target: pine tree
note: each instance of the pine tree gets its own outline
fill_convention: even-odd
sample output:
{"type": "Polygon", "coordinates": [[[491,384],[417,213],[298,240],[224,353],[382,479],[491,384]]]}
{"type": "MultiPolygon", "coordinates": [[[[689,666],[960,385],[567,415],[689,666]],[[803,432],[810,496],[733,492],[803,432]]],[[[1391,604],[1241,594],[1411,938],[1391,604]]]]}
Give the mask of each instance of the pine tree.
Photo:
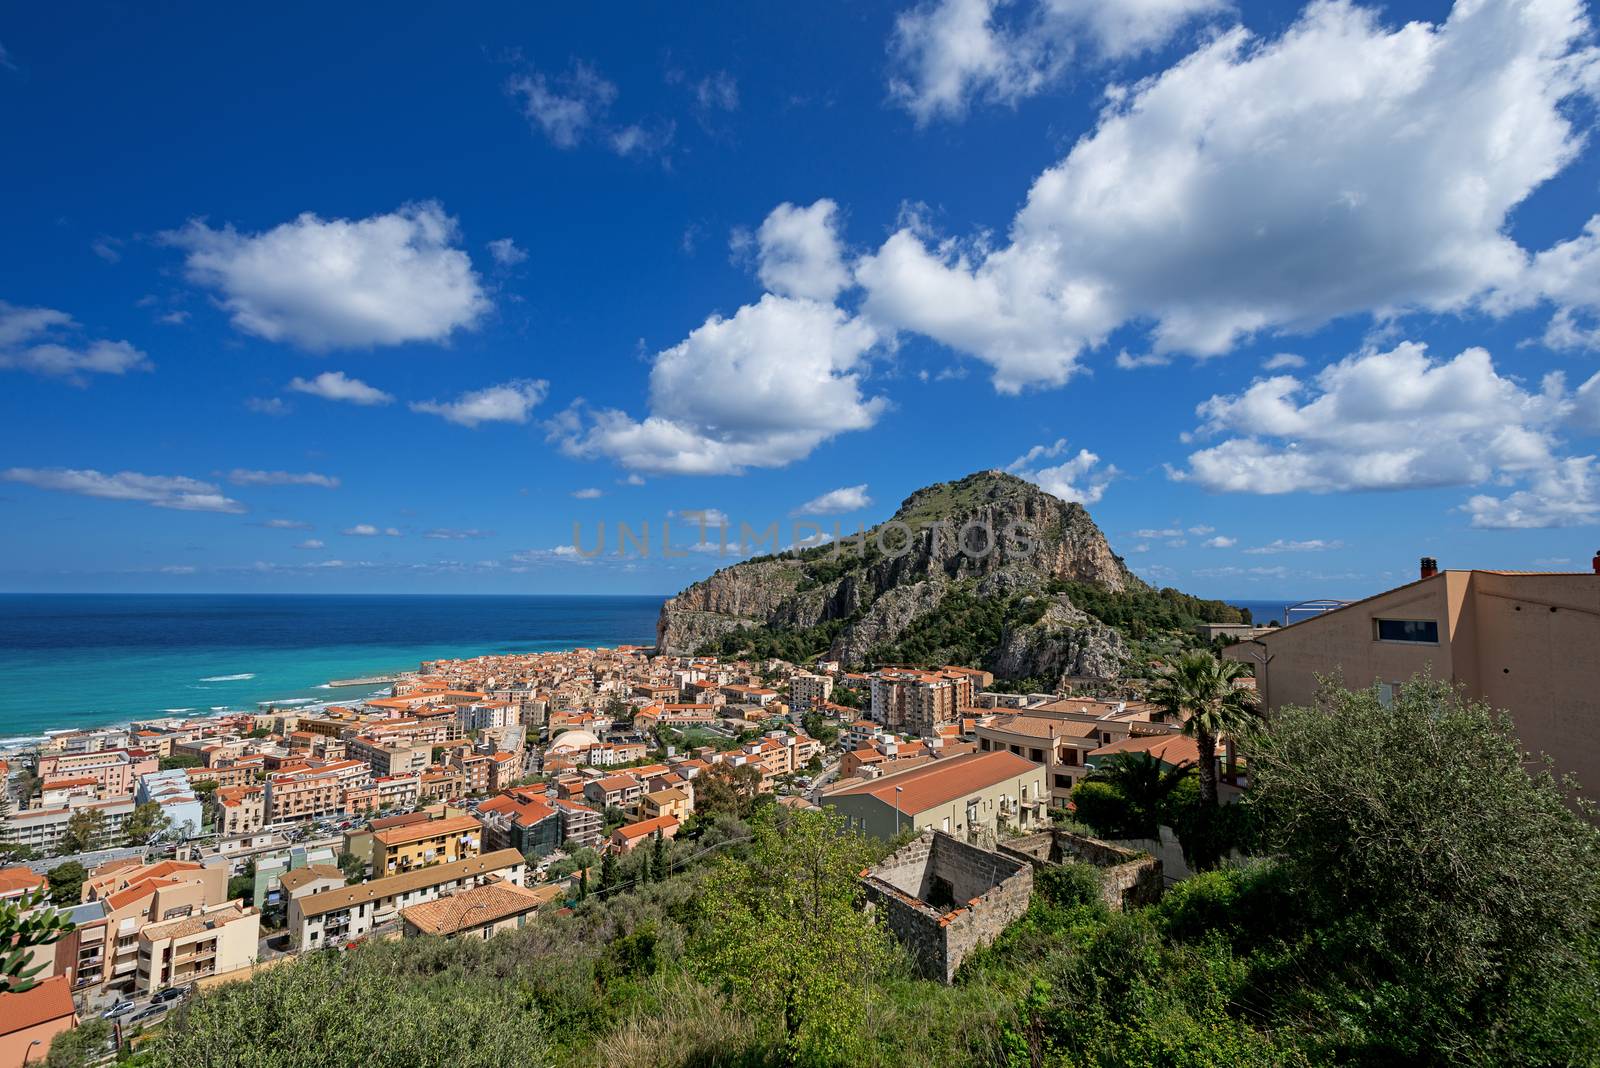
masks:
{"type": "Polygon", "coordinates": [[[655,879],[660,882],[668,877],[668,867],[665,842],[662,832],[658,829],[655,833],[652,849],[651,864],[655,879]]]}

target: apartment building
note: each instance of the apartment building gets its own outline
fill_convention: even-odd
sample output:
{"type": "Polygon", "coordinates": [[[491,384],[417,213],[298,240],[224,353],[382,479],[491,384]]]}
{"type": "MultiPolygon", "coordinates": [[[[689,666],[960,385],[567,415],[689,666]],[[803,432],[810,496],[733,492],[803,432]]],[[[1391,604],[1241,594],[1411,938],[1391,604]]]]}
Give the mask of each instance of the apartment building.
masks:
{"type": "Polygon", "coordinates": [[[520,707],[511,701],[487,701],[468,705],[458,706],[455,711],[457,722],[463,732],[474,732],[501,728],[520,723],[520,707]]]}
{"type": "Polygon", "coordinates": [[[432,745],[426,742],[406,743],[378,739],[364,735],[358,735],[348,739],[346,750],[348,758],[367,763],[375,777],[387,777],[420,773],[429,766],[432,760],[432,745]]]}
{"type": "Polygon", "coordinates": [[[481,794],[488,793],[491,787],[493,762],[489,756],[458,750],[450,755],[446,763],[460,771],[465,783],[466,791],[470,794],[481,794]]]}
{"type": "Polygon", "coordinates": [[[227,866],[208,867],[190,862],[163,861],[148,865],[125,860],[100,867],[85,880],[82,891],[84,903],[98,902],[103,909],[104,931],[100,958],[102,973],[92,981],[87,971],[79,971],[79,983],[101,982],[126,986],[137,982],[140,934],[146,925],[184,917],[227,901],[227,866]]]}
{"type": "Polygon", "coordinates": [[[248,968],[259,955],[260,912],[239,902],[229,902],[201,910],[188,916],[147,925],[140,930],[138,937],[138,966],[135,987],[139,993],[150,993],[172,986],[181,986],[209,976],[226,974],[248,968]]]}
{"type": "Polygon", "coordinates": [[[595,846],[602,840],[603,821],[600,812],[592,808],[557,798],[553,803],[561,817],[561,838],[563,842],[571,841],[579,845],[595,846]]]}
{"type": "Polygon", "coordinates": [[[970,754],[938,760],[926,765],[828,791],[819,802],[844,816],[851,827],[885,841],[906,829],[941,830],[967,841],[991,842],[1011,830],[1028,830],[1049,822],[1048,795],[1043,767],[1008,751],[970,754]]]}
{"type": "Polygon", "coordinates": [[[344,783],[337,771],[325,769],[309,769],[301,771],[277,774],[269,777],[265,786],[264,798],[268,822],[272,824],[337,815],[342,811],[344,783]]]}
{"type": "Polygon", "coordinates": [[[937,727],[954,722],[959,718],[958,708],[972,705],[975,682],[981,681],[987,673],[975,673],[970,669],[944,668],[937,671],[926,671],[907,669],[882,669],[871,676],[871,717],[874,722],[893,730],[932,734],[937,727]]]}
{"type": "Polygon", "coordinates": [[[393,875],[442,863],[451,863],[480,855],[483,829],[476,817],[463,815],[374,830],[372,868],[375,875],[393,875]]]}
{"type": "Polygon", "coordinates": [[[1559,773],[1574,775],[1591,796],[1600,790],[1600,721],[1596,701],[1600,678],[1600,558],[1591,572],[1541,573],[1488,570],[1439,570],[1433,558],[1423,558],[1418,580],[1228,647],[1224,654],[1255,666],[1257,692],[1265,709],[1313,703],[1320,675],[1340,675],[1344,685],[1358,689],[1376,685],[1387,696],[1422,671],[1459,686],[1470,696],[1509,713],[1525,751],[1551,756],[1559,773]]]}
{"type": "Polygon", "coordinates": [[[218,766],[183,769],[192,786],[207,781],[216,783],[219,787],[238,786],[255,783],[264,776],[265,757],[251,754],[218,766]]]}
{"type": "Polygon", "coordinates": [[[344,796],[344,811],[349,814],[362,814],[385,809],[404,809],[413,807],[419,802],[421,786],[421,774],[415,774],[376,777],[368,785],[346,789],[344,796]]]}
{"type": "Polygon", "coordinates": [[[38,808],[14,811],[0,825],[6,841],[31,847],[38,853],[49,853],[58,850],[73,814],[82,810],[98,811],[105,818],[106,844],[119,843],[123,837],[122,831],[135,806],[133,796],[129,794],[121,797],[103,797],[98,801],[81,794],[70,798],[65,805],[49,808],[38,808]]]}
{"type": "Polygon", "coordinates": [[[266,825],[265,787],[260,785],[234,785],[219,787],[212,795],[211,803],[213,823],[217,832],[224,838],[254,833],[266,825]]]}
{"type": "Polygon", "coordinates": [[[797,715],[803,715],[830,701],[835,681],[829,676],[801,672],[792,676],[790,680],[791,711],[797,715]]]}
{"type": "Polygon", "coordinates": [[[404,908],[477,886],[496,878],[519,885],[525,881],[526,863],[521,853],[507,849],[448,864],[437,865],[316,894],[289,902],[288,927],[294,947],[302,950],[340,943],[366,934],[397,919],[404,908]]]}
{"type": "Polygon", "coordinates": [[[588,780],[584,786],[584,796],[589,802],[603,808],[610,807],[627,808],[635,803],[644,792],[643,784],[631,775],[615,774],[588,780]]]}
{"type": "Polygon", "coordinates": [[[36,773],[45,781],[58,778],[94,778],[101,797],[128,795],[134,794],[139,777],[159,771],[159,761],[155,753],[125,749],[109,749],[82,753],[61,753],[41,755],[36,773]]]}
{"type": "Polygon", "coordinates": [[[465,796],[467,792],[465,776],[459,768],[437,766],[430,766],[421,773],[419,788],[419,800],[423,802],[454,800],[465,796]]]}
{"type": "Polygon", "coordinates": [[[668,788],[642,794],[639,811],[642,818],[649,819],[664,816],[671,816],[681,821],[686,820],[694,809],[690,795],[684,788],[668,788]]]}
{"type": "Polygon", "coordinates": [[[547,855],[557,850],[563,840],[561,814],[554,804],[542,797],[517,791],[511,794],[504,794],[486,801],[476,809],[476,818],[485,826],[484,848],[489,849],[514,849],[525,855],[547,855]]]}
{"type": "Polygon", "coordinates": [[[170,769],[140,776],[135,796],[136,804],[156,803],[169,821],[171,829],[187,838],[198,835],[205,823],[203,805],[199,797],[192,788],[190,779],[183,769],[170,769]]]}

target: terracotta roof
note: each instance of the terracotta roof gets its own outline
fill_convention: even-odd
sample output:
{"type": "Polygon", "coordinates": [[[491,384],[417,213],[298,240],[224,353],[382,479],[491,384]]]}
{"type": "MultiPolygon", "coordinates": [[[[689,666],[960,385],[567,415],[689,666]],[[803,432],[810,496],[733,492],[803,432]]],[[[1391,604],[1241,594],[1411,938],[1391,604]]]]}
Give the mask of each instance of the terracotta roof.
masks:
{"type": "Polygon", "coordinates": [[[676,829],[680,824],[679,820],[671,816],[663,816],[622,826],[612,833],[626,840],[630,840],[653,835],[657,830],[664,831],[676,829]]]}
{"type": "Polygon", "coordinates": [[[410,924],[426,934],[448,936],[466,927],[477,927],[526,913],[562,898],[564,892],[561,886],[551,885],[530,889],[502,881],[496,881],[433,901],[411,906],[402,910],[402,914],[410,924]]]}
{"type": "Polygon", "coordinates": [[[869,795],[886,804],[897,804],[906,813],[918,813],[939,805],[952,802],[1009,779],[1041,769],[1039,765],[1007,751],[971,754],[931,762],[925,766],[889,775],[830,794],[830,800],[845,796],[869,795]],[[901,791],[897,798],[896,787],[901,791]]]}
{"type": "Polygon", "coordinates": [[[1100,747],[1088,753],[1089,757],[1101,757],[1122,753],[1143,752],[1174,766],[1186,763],[1199,764],[1199,752],[1195,739],[1182,734],[1133,737],[1119,740],[1100,747]]]}
{"type": "Polygon", "coordinates": [[[43,887],[46,883],[46,879],[25,866],[14,866],[0,869],[0,897],[5,897],[32,892],[43,887]]]}
{"type": "Polygon", "coordinates": [[[472,816],[459,816],[376,830],[373,837],[384,846],[395,846],[439,837],[481,830],[479,822],[472,816]]]}
{"type": "Polygon", "coordinates": [[[43,980],[25,992],[0,994],[0,1034],[12,1034],[54,1021],[74,1018],[75,1009],[68,980],[65,976],[56,976],[43,980]]]}
{"type": "Polygon", "coordinates": [[[1057,720],[1053,718],[1020,714],[998,715],[986,727],[990,729],[1045,740],[1053,736],[1058,738],[1075,737],[1086,737],[1095,733],[1099,728],[1093,723],[1057,720]]]}

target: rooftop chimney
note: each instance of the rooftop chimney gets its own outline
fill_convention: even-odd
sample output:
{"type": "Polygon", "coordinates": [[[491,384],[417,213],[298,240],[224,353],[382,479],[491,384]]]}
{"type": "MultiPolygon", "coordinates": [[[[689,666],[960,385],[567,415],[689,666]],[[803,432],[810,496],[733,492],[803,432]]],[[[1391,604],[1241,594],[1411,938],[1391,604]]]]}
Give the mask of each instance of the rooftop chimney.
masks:
{"type": "MultiPolygon", "coordinates": [[[[1425,579],[1430,578],[1437,574],[1438,569],[1437,560],[1432,557],[1422,557],[1420,563],[1420,578],[1425,579]]],[[[1600,558],[1597,558],[1597,563],[1600,563],[1600,558]]]]}

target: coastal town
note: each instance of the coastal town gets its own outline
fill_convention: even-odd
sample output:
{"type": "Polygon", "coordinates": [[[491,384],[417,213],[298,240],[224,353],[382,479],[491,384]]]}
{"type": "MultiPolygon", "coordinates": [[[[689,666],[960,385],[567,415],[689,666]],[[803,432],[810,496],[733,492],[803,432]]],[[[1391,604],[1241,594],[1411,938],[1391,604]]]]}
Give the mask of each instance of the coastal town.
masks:
{"type": "Polygon", "coordinates": [[[990,691],[991,673],[963,667],[888,667],[857,674],[825,660],[804,671],[789,664],[656,654],[652,647],[624,646],[434,662],[394,678],[387,694],[356,704],[137,721],[122,727],[55,732],[3,766],[10,799],[0,834],[11,865],[0,871],[0,893],[11,900],[41,892],[67,911],[73,931],[42,952],[27,1015],[7,1020],[7,1028],[62,1028],[75,1018],[104,1014],[121,1032],[156,1024],[192,985],[228,981],[299,952],[409,934],[484,937],[604,888],[601,863],[687,834],[728,794],[770,795],[784,807],[834,807],[852,826],[885,839],[911,828],[933,828],[991,846],[1008,834],[1044,827],[1068,806],[1073,784],[1105,754],[1139,751],[1192,760],[1194,744],[1148,702],[990,691]]]}
{"type": "MultiPolygon", "coordinates": [[[[32,953],[32,988],[8,998],[0,1045],[43,1043],[91,1018],[108,1022],[118,1045],[151,1031],[194,989],[249,977],[307,952],[424,935],[483,939],[641,880],[660,879],[689,858],[688,843],[718,845],[715,822],[758,803],[831,811],[847,828],[877,841],[910,843],[862,877],[867,897],[881,902],[930,975],[948,982],[963,959],[1027,907],[1022,873],[1067,854],[1098,866],[1113,906],[1146,904],[1187,873],[1183,853],[1159,837],[1134,850],[1063,830],[1078,787],[1102,765],[1137,754],[1163,770],[1193,769],[1203,758],[1195,736],[1161,699],[1009,692],[987,671],[967,667],[883,665],[857,673],[834,661],[733,660],[622,646],[425,662],[364,702],[133,722],[125,726],[54,732],[0,766],[5,783],[0,900],[66,916],[71,931],[32,953]],[[950,912],[950,879],[973,901],[950,912]]],[[[1194,636],[1234,661],[1272,667],[1232,680],[1252,699],[1265,682],[1288,691],[1330,666],[1390,675],[1436,662],[1441,647],[1455,654],[1458,678],[1478,677],[1514,713],[1529,706],[1467,656],[1523,664],[1546,650],[1490,641],[1489,615],[1591,602],[1595,576],[1440,570],[1426,558],[1416,582],[1289,628],[1206,625],[1194,636]],[[1478,637],[1435,624],[1392,632],[1390,614],[1446,620],[1465,603],[1481,616],[1478,637]],[[1362,647],[1349,628],[1377,635],[1362,647]]],[[[1523,684],[1543,714],[1581,705],[1581,665],[1523,684]]],[[[1210,775],[1224,804],[1249,790],[1248,760],[1218,737],[1210,775]]],[[[1569,612],[1544,641],[1581,644],[1593,630],[1593,612],[1569,612]]],[[[1595,747],[1572,734],[1562,760],[1589,767],[1595,747]]]]}

